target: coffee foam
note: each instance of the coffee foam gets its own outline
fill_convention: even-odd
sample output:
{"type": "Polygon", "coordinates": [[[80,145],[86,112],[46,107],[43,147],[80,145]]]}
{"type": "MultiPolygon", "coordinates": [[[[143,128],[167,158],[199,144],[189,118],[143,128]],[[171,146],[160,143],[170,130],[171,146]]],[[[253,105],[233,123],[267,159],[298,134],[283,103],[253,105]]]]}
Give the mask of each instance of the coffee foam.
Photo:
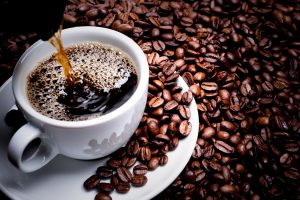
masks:
{"type": "MultiPolygon", "coordinates": [[[[65,49],[65,51],[69,59],[75,76],[78,77],[78,81],[87,80],[91,82],[95,87],[108,91],[113,88],[119,88],[128,78],[132,72],[136,74],[136,73],[133,63],[125,53],[118,49],[109,45],[96,42],[86,42],[70,46],[65,49]]],[[[58,96],[65,91],[63,91],[66,83],[62,68],[53,54],[38,64],[36,68],[32,71],[28,78],[27,85],[27,95],[30,102],[35,109],[42,114],[51,118],[67,121],[85,120],[99,116],[101,114],[91,114],[87,116],[83,115],[82,116],[72,115],[66,112],[65,106],[57,102],[58,96]]]]}

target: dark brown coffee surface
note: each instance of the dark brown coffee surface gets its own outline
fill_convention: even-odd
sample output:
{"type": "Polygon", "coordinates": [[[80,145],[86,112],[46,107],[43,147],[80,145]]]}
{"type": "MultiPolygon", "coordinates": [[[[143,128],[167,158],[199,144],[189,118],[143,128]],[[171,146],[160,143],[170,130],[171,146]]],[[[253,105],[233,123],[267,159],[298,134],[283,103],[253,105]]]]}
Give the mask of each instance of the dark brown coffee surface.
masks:
{"type": "Polygon", "coordinates": [[[33,107],[42,114],[49,117],[60,120],[71,121],[91,119],[113,110],[129,99],[135,88],[137,80],[135,69],[132,62],[126,54],[120,50],[114,47],[95,42],[86,42],[67,47],[65,50],[73,67],[72,76],[76,77],[76,81],[71,85],[67,83],[61,66],[57,62],[54,54],[40,63],[28,78],[27,87],[28,98],[33,107]]]}

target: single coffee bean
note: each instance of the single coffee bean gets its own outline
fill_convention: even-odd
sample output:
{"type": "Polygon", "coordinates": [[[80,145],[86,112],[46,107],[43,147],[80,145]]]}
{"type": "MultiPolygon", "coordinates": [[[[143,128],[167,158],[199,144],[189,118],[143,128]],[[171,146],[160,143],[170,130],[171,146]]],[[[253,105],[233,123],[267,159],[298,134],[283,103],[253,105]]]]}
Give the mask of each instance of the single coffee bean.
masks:
{"type": "Polygon", "coordinates": [[[217,133],[217,137],[222,140],[228,140],[230,138],[230,134],[228,132],[224,131],[218,131],[217,133]]]}
{"type": "Polygon", "coordinates": [[[164,50],[165,50],[166,47],[164,42],[160,40],[155,40],[157,41],[153,41],[153,47],[156,51],[160,52],[164,50]]]}
{"type": "Polygon", "coordinates": [[[201,84],[201,88],[209,92],[214,91],[216,91],[218,89],[218,85],[216,83],[212,82],[204,82],[201,84]]]}
{"type": "Polygon", "coordinates": [[[134,175],[132,178],[132,182],[131,182],[133,186],[137,187],[141,187],[145,185],[146,184],[148,179],[147,178],[146,176],[142,175],[134,175]]]}
{"type": "Polygon", "coordinates": [[[185,54],[185,50],[183,48],[179,47],[177,49],[176,47],[175,54],[176,58],[179,59],[184,58],[185,54]]]}
{"type": "Polygon", "coordinates": [[[221,185],[220,190],[221,192],[227,194],[235,193],[236,191],[235,187],[232,185],[227,184],[222,186],[221,185]]]}
{"type": "Polygon", "coordinates": [[[95,197],[95,200],[112,200],[112,197],[110,195],[106,193],[100,193],[102,192],[98,193],[95,197]]]}
{"type": "Polygon", "coordinates": [[[137,157],[125,156],[124,156],[121,161],[121,165],[127,168],[129,168],[133,166],[136,162],[137,161],[137,157]]]}
{"type": "Polygon", "coordinates": [[[149,162],[148,165],[148,170],[152,171],[156,169],[159,165],[159,158],[157,157],[152,157],[149,162]]]}
{"type": "Polygon", "coordinates": [[[192,74],[193,73],[187,72],[185,72],[182,76],[182,77],[188,85],[193,85],[194,83],[194,78],[192,74]]]}
{"type": "Polygon", "coordinates": [[[214,128],[210,127],[206,127],[206,129],[205,127],[202,134],[202,138],[205,139],[209,139],[213,137],[214,136],[216,132],[214,128]]]}
{"type": "Polygon", "coordinates": [[[172,75],[175,71],[176,70],[176,66],[171,63],[167,63],[163,66],[163,70],[162,70],[165,75],[168,76],[172,75]]]}
{"type": "Polygon", "coordinates": [[[126,168],[125,167],[121,167],[117,169],[117,174],[120,180],[127,183],[131,181],[132,177],[132,175],[130,171],[126,168]]]}
{"type": "Polygon", "coordinates": [[[116,191],[119,193],[125,194],[125,193],[129,192],[130,188],[130,184],[126,182],[119,182],[115,187],[116,191]]]}
{"type": "Polygon", "coordinates": [[[110,181],[113,186],[115,186],[119,184],[120,180],[117,175],[118,174],[114,174],[113,176],[112,174],[110,181]]]}
{"type": "Polygon", "coordinates": [[[185,119],[189,119],[191,117],[191,113],[189,107],[185,105],[179,105],[178,108],[180,116],[185,119]]]}
{"type": "Polygon", "coordinates": [[[222,121],[221,124],[221,128],[223,128],[225,130],[230,131],[234,131],[236,128],[236,126],[232,123],[228,121],[222,121]]]}
{"type": "Polygon", "coordinates": [[[149,147],[148,146],[144,146],[142,147],[141,147],[139,155],[139,157],[141,160],[142,161],[150,161],[151,157],[152,157],[151,155],[151,151],[149,147]]]}
{"type": "Polygon", "coordinates": [[[187,91],[186,93],[185,91],[182,95],[181,102],[184,104],[190,104],[191,103],[193,99],[193,95],[191,91],[187,91]]]}
{"type": "Polygon", "coordinates": [[[157,121],[152,120],[152,121],[147,122],[147,126],[149,131],[152,135],[158,135],[160,130],[159,131],[159,126],[157,121]]]}
{"type": "Polygon", "coordinates": [[[234,148],[226,143],[222,141],[218,140],[217,139],[214,143],[215,148],[224,153],[229,154],[234,152],[234,148]]]}
{"type": "Polygon", "coordinates": [[[136,141],[130,141],[127,146],[127,151],[128,155],[133,156],[137,156],[139,152],[139,143],[136,141]]]}
{"type": "Polygon", "coordinates": [[[170,111],[175,110],[178,106],[179,104],[176,102],[178,101],[172,100],[168,102],[164,105],[164,110],[166,111],[170,111]]]}
{"type": "Polygon", "coordinates": [[[264,116],[257,118],[256,123],[257,125],[264,126],[269,124],[269,117],[265,116],[264,116]]]}
{"type": "Polygon", "coordinates": [[[163,89],[162,94],[163,99],[167,102],[171,101],[172,99],[172,97],[170,91],[166,89],[163,89]]]}
{"type": "Polygon", "coordinates": [[[152,108],[157,108],[163,105],[164,101],[164,99],[159,97],[153,97],[148,103],[149,107],[152,108]]]}
{"type": "Polygon", "coordinates": [[[113,171],[112,168],[111,168],[107,166],[101,166],[97,168],[96,174],[101,178],[105,179],[109,178],[113,175],[113,171]]]}
{"type": "Polygon", "coordinates": [[[100,177],[96,175],[93,175],[91,176],[87,179],[85,180],[84,185],[83,183],[85,189],[88,190],[90,190],[96,188],[96,187],[100,181],[100,177]]]}
{"type": "Polygon", "coordinates": [[[192,128],[192,124],[187,120],[184,120],[180,123],[179,128],[179,133],[182,135],[180,136],[187,137],[191,132],[192,128]]]}
{"type": "Polygon", "coordinates": [[[133,172],[135,175],[144,175],[148,172],[148,168],[147,165],[143,164],[139,164],[135,166],[134,165],[133,172]]]}
{"type": "Polygon", "coordinates": [[[228,167],[224,166],[222,166],[222,174],[224,178],[224,180],[227,184],[229,182],[231,177],[230,170],[228,167]]]}
{"type": "MultiPolygon", "coordinates": [[[[159,160],[159,165],[162,166],[166,165],[168,161],[168,159],[169,159],[167,155],[166,154],[162,156],[161,156],[159,160]]],[[[165,146],[168,147],[170,147],[167,145],[165,146]]],[[[168,152],[169,150],[169,148],[168,148],[168,152]]]]}
{"type": "Polygon", "coordinates": [[[107,193],[105,194],[111,193],[114,189],[114,188],[113,184],[109,183],[102,182],[97,185],[98,189],[99,192],[102,193],[107,193]]]}
{"type": "Polygon", "coordinates": [[[112,13],[109,13],[103,20],[103,25],[104,27],[108,27],[112,25],[112,24],[115,19],[116,15],[112,13]]]}
{"type": "Polygon", "coordinates": [[[107,165],[110,167],[115,169],[121,166],[121,161],[113,158],[111,158],[107,161],[107,165]]]}

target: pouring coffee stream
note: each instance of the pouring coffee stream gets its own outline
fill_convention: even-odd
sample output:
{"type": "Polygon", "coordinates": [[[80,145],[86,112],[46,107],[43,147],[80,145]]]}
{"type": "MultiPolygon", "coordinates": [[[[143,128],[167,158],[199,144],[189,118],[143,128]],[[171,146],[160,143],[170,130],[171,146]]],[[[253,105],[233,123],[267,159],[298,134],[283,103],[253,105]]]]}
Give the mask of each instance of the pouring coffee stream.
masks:
{"type": "Polygon", "coordinates": [[[61,36],[63,21],[63,15],[67,0],[54,0],[45,2],[37,0],[28,0],[24,1],[12,0],[0,0],[0,31],[6,32],[10,34],[36,33],[38,39],[50,42],[55,48],[57,52],[56,56],[58,63],[62,66],[66,82],[64,90],[57,100],[60,103],[65,105],[67,111],[75,115],[79,115],[98,112],[103,113],[115,104],[117,99],[121,98],[125,95],[127,90],[131,90],[135,87],[137,79],[136,74],[130,75],[125,83],[118,88],[114,88],[108,91],[104,91],[101,89],[95,87],[89,79],[89,74],[85,74],[85,78],[79,77],[73,71],[71,64],[63,46],[61,36]],[[85,93],[87,87],[89,92],[90,93],[85,93]]]}
{"type": "Polygon", "coordinates": [[[74,80],[72,77],[72,68],[69,60],[62,44],[61,37],[61,33],[62,27],[61,25],[59,29],[49,40],[49,42],[56,48],[57,52],[56,59],[57,57],[58,62],[62,65],[65,77],[68,84],[73,85],[71,84],[75,81],[74,80]]]}

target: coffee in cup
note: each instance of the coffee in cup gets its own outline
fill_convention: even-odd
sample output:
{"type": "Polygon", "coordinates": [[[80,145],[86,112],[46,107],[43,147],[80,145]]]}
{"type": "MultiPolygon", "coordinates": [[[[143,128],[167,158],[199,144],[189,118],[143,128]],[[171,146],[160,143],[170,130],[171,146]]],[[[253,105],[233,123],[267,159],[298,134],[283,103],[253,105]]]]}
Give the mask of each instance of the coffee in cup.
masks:
{"type": "Polygon", "coordinates": [[[135,67],[130,57],[120,49],[116,47],[98,42],[83,42],[67,47],[65,51],[72,67],[72,75],[74,82],[67,82],[62,68],[57,61],[54,54],[46,58],[36,66],[36,68],[29,74],[26,86],[28,99],[35,110],[48,117],[59,120],[68,121],[88,120],[110,112],[117,108],[130,98],[136,87],[137,81],[137,76],[135,67]]]}

